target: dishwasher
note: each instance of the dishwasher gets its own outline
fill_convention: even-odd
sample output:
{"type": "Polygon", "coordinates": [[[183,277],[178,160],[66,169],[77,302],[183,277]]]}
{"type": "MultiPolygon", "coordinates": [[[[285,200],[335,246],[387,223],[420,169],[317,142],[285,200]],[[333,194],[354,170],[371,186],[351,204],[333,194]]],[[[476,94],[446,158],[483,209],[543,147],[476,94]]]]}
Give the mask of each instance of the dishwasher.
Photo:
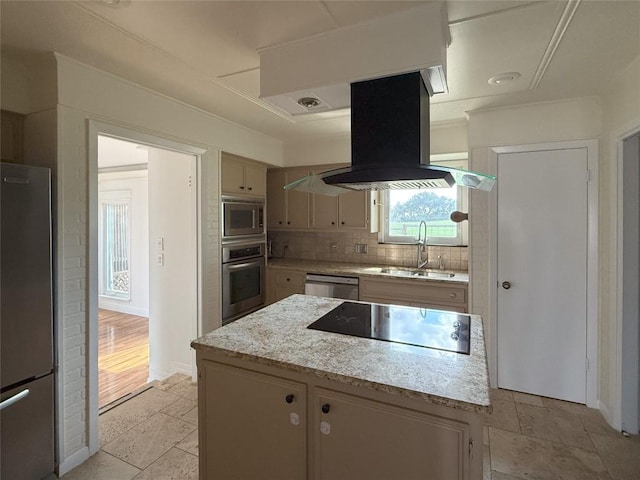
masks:
{"type": "Polygon", "coordinates": [[[358,300],[359,296],[359,281],[358,277],[351,277],[315,274],[306,274],[305,294],[309,295],[354,300],[358,300]]]}

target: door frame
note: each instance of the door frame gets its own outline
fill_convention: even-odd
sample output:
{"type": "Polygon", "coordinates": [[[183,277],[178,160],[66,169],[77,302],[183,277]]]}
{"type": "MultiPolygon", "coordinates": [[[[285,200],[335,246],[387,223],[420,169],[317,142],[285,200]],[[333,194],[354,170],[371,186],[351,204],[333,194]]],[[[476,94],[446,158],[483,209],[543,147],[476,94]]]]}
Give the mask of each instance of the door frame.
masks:
{"type": "MultiPolygon", "coordinates": [[[[494,147],[489,147],[489,173],[493,175],[497,173],[498,156],[502,154],[585,148],[587,149],[587,166],[589,173],[587,188],[587,236],[587,318],[586,333],[587,337],[586,354],[586,405],[593,408],[598,408],[598,281],[598,203],[599,199],[598,176],[598,141],[594,139],[494,147]]],[[[490,296],[489,303],[489,338],[488,360],[491,387],[497,388],[497,338],[498,248],[497,244],[498,228],[497,221],[498,201],[497,192],[500,180],[498,177],[497,183],[498,187],[490,193],[490,250],[489,273],[490,296]]]]}
{"type": "MultiPolygon", "coordinates": [[[[200,174],[203,157],[207,156],[209,150],[197,146],[172,140],[161,136],[97,120],[88,119],[88,244],[87,248],[88,256],[87,305],[88,324],[87,329],[87,363],[88,421],[87,431],[89,456],[99,451],[98,402],[98,214],[98,136],[102,135],[194,156],[196,157],[196,189],[195,193],[196,221],[195,229],[196,253],[196,271],[194,272],[196,289],[196,320],[191,329],[199,334],[202,330],[202,283],[200,267],[201,253],[200,234],[201,230],[199,210],[200,204],[201,178],[200,174]]],[[[195,376],[195,354],[192,369],[195,376]]]]}
{"type": "MultiPolygon", "coordinates": [[[[632,160],[624,157],[624,141],[640,134],[640,124],[635,122],[635,126],[618,133],[614,138],[617,160],[615,164],[617,172],[613,175],[617,194],[615,201],[616,239],[615,245],[617,274],[615,278],[616,284],[615,313],[614,326],[615,330],[610,347],[615,354],[614,360],[615,366],[612,382],[613,386],[611,393],[611,411],[606,410],[606,417],[616,430],[623,430],[624,422],[633,419],[637,422],[640,411],[640,407],[633,415],[623,411],[624,398],[623,385],[623,358],[627,355],[637,355],[640,345],[633,345],[625,341],[624,335],[629,327],[625,323],[626,314],[624,288],[625,267],[624,230],[624,172],[625,162],[632,160]],[[628,350],[635,348],[635,352],[628,350]]],[[[630,388],[638,388],[639,381],[636,374],[636,384],[630,388]]],[[[637,265],[631,268],[638,269],[637,265]]],[[[638,433],[631,430],[632,434],[638,433]]],[[[635,368],[640,369],[640,365],[635,368]]]]}

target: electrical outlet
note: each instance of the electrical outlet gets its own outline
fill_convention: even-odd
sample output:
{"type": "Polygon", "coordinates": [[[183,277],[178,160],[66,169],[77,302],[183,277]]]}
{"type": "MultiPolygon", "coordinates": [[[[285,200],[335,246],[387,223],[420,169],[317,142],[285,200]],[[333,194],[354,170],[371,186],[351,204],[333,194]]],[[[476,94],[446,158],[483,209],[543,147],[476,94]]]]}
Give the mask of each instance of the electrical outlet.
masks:
{"type": "Polygon", "coordinates": [[[164,264],[164,254],[162,253],[158,253],[156,256],[156,264],[159,266],[163,266],[164,264]]]}
{"type": "Polygon", "coordinates": [[[355,253],[364,254],[366,254],[368,245],[366,244],[356,244],[355,243],[354,248],[355,253]]]}

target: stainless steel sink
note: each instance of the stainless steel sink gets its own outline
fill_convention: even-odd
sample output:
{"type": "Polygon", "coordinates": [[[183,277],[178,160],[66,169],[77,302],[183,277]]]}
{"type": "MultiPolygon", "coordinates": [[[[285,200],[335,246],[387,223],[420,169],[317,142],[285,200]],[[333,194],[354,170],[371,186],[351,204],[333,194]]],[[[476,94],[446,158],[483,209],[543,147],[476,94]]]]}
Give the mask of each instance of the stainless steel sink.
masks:
{"type": "Polygon", "coordinates": [[[419,277],[439,279],[447,279],[461,277],[463,277],[467,274],[459,274],[450,272],[434,271],[419,269],[406,269],[387,267],[372,267],[365,269],[370,272],[403,277],[419,277]]]}
{"type": "Polygon", "coordinates": [[[456,274],[455,273],[445,272],[440,272],[420,271],[413,271],[411,275],[416,276],[431,278],[452,278],[456,276],[456,274]]]}

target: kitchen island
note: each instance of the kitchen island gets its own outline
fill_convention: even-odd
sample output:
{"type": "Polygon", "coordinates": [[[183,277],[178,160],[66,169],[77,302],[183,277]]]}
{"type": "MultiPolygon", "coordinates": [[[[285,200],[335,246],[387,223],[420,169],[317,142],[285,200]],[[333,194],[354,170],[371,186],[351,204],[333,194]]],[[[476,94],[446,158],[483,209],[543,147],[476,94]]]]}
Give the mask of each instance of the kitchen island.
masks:
{"type": "Polygon", "coordinates": [[[191,345],[196,349],[198,371],[200,479],[396,479],[482,479],[482,417],[490,411],[487,368],[481,318],[471,315],[469,355],[309,329],[308,325],[342,304],[344,300],[294,295],[195,340],[191,345]]]}

